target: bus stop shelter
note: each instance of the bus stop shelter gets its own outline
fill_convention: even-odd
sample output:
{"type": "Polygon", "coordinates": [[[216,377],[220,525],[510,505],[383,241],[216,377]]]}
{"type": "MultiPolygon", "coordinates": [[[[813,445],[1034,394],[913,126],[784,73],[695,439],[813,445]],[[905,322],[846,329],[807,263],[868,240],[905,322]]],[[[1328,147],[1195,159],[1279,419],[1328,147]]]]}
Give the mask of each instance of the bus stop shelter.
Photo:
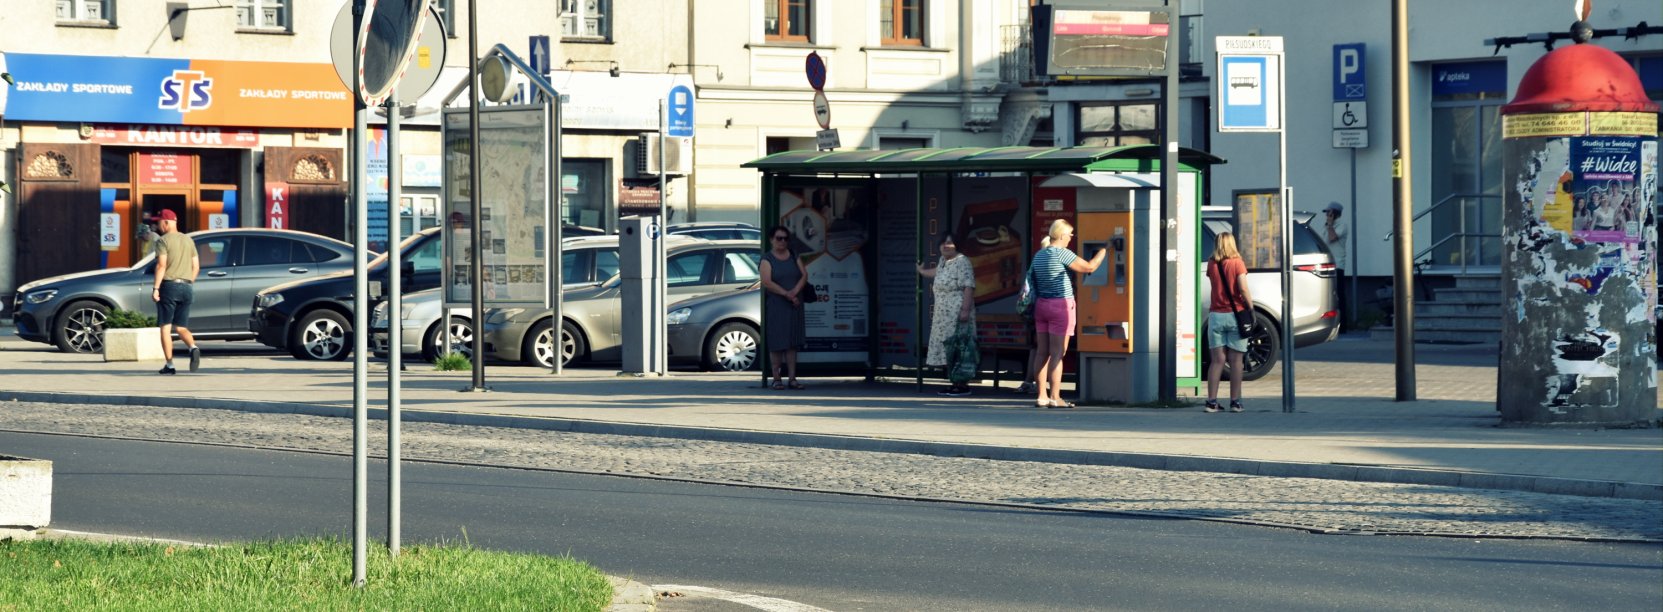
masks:
{"type": "MultiPolygon", "coordinates": [[[[1030,329],[1017,313],[1017,299],[1030,258],[1053,219],[1066,219],[1079,228],[1081,207],[1097,199],[1093,190],[1138,188],[1159,216],[1160,148],[1152,144],[1111,147],[1019,147],[780,152],[742,165],[762,172],[761,224],[785,226],[793,236],[791,248],[804,263],[820,301],[805,306],[807,343],[798,355],[803,373],[900,377],[915,376],[921,385],[933,298],[929,283],[914,267],[938,261],[940,238],[949,231],[974,270],[978,341],[983,353],[983,370],[998,375],[1001,359],[1015,358],[1025,372],[1030,329]]],[[[1196,285],[1204,168],[1225,161],[1203,151],[1184,148],[1179,151],[1178,185],[1181,205],[1171,214],[1179,221],[1180,294],[1187,296],[1178,303],[1180,341],[1178,384],[1193,387],[1199,380],[1196,285]]],[[[1156,243],[1148,243],[1128,255],[1158,261],[1156,243]]],[[[1121,283],[1136,273],[1117,257],[1121,283]]],[[[762,360],[765,381],[771,366],[765,353],[762,360]]],[[[1071,248],[1078,250],[1089,241],[1084,238],[1071,248]]]]}

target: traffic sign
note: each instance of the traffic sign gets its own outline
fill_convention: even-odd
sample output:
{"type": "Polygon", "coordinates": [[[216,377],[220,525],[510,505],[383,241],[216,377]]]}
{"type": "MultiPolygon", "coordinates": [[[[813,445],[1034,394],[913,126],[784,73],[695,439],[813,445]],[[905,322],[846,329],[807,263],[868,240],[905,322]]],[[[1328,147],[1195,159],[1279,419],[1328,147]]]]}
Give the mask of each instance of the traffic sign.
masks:
{"type": "Polygon", "coordinates": [[[814,113],[819,126],[823,129],[829,129],[830,125],[830,115],[829,102],[823,91],[816,91],[813,100],[814,113]]]}
{"type": "Polygon", "coordinates": [[[1218,55],[1218,85],[1217,98],[1220,102],[1218,128],[1220,132],[1280,131],[1284,95],[1282,63],[1283,57],[1282,37],[1271,36],[1234,37],[1219,36],[1214,40],[1218,55]]]}
{"type": "Polygon", "coordinates": [[[834,129],[825,129],[816,133],[818,150],[834,150],[840,147],[840,141],[838,131],[834,129]]]}
{"type": "Polygon", "coordinates": [[[808,55],[805,61],[805,70],[809,83],[814,90],[818,91],[823,90],[827,76],[827,68],[822,58],[816,52],[811,51],[808,55]]]}
{"type": "Polygon", "coordinates": [[[1333,148],[1366,148],[1369,146],[1368,129],[1337,129],[1333,131],[1333,148]]]}
{"type": "Polygon", "coordinates": [[[546,35],[534,35],[529,37],[529,52],[530,68],[537,74],[544,77],[548,76],[551,68],[550,55],[550,37],[546,35]]]}
{"type": "Polygon", "coordinates": [[[1358,101],[1338,101],[1333,103],[1333,119],[1332,128],[1340,129],[1367,128],[1367,121],[1366,102],[1358,101]]]}
{"type": "Polygon", "coordinates": [[[1366,100],[1365,43],[1350,43],[1348,44],[1338,44],[1333,46],[1333,97],[1335,101],[1366,100]]]}
{"type": "Polygon", "coordinates": [[[694,136],[694,98],[692,90],[686,85],[679,84],[672,87],[669,91],[666,98],[667,118],[667,127],[666,134],[671,137],[679,137],[690,138],[694,136]]]}

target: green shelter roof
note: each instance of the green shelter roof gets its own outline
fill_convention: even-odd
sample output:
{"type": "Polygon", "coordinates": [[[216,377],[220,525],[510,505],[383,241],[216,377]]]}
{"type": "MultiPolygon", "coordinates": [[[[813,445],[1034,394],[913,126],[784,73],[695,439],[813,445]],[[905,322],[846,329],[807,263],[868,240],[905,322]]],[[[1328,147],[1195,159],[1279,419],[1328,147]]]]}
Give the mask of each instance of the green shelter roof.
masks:
{"type": "MultiPolygon", "coordinates": [[[[1144,166],[1138,170],[1152,171],[1158,167],[1160,150],[1158,146],[1146,144],[1111,147],[993,147],[921,148],[896,150],[806,151],[785,151],[746,163],[742,167],[783,174],[847,173],[902,174],[929,172],[1065,172],[1126,170],[1127,162],[1144,166]]],[[[1226,163],[1224,159],[1196,149],[1179,148],[1180,165],[1193,169],[1226,163]]]]}

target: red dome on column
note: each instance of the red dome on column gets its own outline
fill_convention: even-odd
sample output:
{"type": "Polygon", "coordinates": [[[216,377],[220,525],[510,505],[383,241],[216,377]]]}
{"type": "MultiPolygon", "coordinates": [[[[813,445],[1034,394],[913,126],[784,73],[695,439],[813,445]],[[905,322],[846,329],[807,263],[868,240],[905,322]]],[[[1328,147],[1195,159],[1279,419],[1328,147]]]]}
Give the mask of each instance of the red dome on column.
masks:
{"type": "Polygon", "coordinates": [[[1610,50],[1590,44],[1576,44],[1555,49],[1535,62],[1524,75],[1513,100],[1502,108],[1501,114],[1589,111],[1596,112],[1655,112],[1660,108],[1649,100],[1637,74],[1626,60],[1610,50]]]}

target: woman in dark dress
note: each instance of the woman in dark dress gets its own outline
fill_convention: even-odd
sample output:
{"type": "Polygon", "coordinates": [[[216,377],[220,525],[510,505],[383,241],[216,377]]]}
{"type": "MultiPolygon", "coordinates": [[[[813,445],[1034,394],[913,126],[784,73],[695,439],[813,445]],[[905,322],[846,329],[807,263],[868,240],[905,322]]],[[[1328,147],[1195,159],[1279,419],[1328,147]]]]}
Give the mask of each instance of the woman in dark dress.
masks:
{"type": "Polygon", "coordinates": [[[796,380],[797,351],[804,345],[805,321],[803,303],[800,295],[806,283],[806,269],[790,247],[791,233],[786,227],[777,225],[770,230],[770,249],[764,253],[761,263],[761,279],[765,294],[763,309],[766,342],[772,370],[772,388],[776,390],[792,389],[799,390],[806,388],[796,380]],[[781,382],[780,372],[782,363],[786,366],[790,382],[781,382]]]}

